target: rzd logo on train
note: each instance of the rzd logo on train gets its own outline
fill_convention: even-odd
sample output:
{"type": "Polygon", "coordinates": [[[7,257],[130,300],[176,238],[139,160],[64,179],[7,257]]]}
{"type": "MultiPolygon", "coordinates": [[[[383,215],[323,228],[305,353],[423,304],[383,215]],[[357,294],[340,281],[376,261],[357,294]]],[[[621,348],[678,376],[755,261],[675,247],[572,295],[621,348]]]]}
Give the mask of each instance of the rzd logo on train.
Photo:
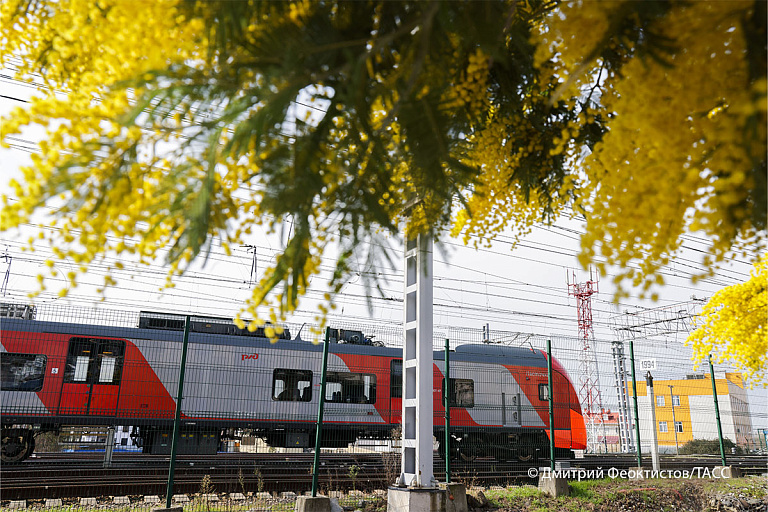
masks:
{"type": "Polygon", "coordinates": [[[256,353],[252,354],[242,354],[241,357],[241,361],[249,360],[249,359],[253,360],[257,360],[259,357],[260,356],[256,353]]]}

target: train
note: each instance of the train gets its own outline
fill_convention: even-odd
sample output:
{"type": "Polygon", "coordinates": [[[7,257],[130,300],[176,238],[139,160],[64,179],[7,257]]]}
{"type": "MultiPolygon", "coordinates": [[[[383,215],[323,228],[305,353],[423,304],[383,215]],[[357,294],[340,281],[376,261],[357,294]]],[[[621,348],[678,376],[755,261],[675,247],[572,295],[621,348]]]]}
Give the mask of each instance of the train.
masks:
{"type": "MultiPolygon", "coordinates": [[[[2,462],[21,462],[34,452],[36,434],[61,431],[68,426],[130,426],[134,442],[144,453],[161,454],[170,453],[186,316],[142,311],[135,327],[39,320],[33,315],[7,315],[0,324],[2,462]]],[[[240,329],[230,320],[211,317],[192,317],[189,328],[177,453],[215,454],[226,440],[244,431],[273,447],[314,448],[321,382],[323,344],[306,341],[284,329],[275,343],[266,336],[265,329],[240,329]]],[[[434,432],[439,456],[471,461],[482,456],[529,462],[550,454],[546,353],[531,347],[516,347],[487,344],[461,344],[451,350],[449,383],[445,382],[444,352],[435,350],[433,369],[434,432]],[[444,397],[447,389],[450,404],[450,450],[445,449],[444,397]]],[[[386,440],[398,435],[402,411],[402,350],[377,343],[361,331],[333,327],[330,334],[321,447],[344,447],[361,440],[386,440]]],[[[576,391],[565,369],[553,358],[554,444],[557,456],[566,457],[586,448],[586,428],[576,391]]]]}

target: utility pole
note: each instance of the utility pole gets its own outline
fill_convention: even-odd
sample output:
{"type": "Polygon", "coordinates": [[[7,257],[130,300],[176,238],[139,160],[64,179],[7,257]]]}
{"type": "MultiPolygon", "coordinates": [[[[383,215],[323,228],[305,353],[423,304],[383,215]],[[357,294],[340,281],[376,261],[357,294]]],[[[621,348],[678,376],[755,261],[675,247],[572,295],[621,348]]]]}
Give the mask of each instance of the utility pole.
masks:
{"type": "Polygon", "coordinates": [[[673,422],[673,427],[675,440],[676,450],[676,455],[679,455],[679,451],[677,431],[676,424],[675,412],[674,407],[675,409],[673,390],[674,385],[667,385],[670,389],[670,397],[672,410],[673,422]]]}

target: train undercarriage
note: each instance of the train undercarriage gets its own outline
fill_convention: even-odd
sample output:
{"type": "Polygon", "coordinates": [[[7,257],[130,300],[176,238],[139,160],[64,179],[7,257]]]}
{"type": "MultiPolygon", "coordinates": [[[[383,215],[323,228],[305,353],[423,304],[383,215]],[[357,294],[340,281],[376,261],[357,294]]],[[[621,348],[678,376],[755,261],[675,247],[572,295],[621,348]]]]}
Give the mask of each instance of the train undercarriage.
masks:
{"type": "Polygon", "coordinates": [[[23,461],[33,453],[35,446],[35,441],[34,432],[31,428],[15,427],[3,427],[1,435],[2,437],[2,444],[0,450],[0,460],[4,463],[15,463],[23,461]]]}
{"type": "MultiPolygon", "coordinates": [[[[474,432],[468,432],[452,434],[450,442],[450,460],[461,460],[467,462],[471,462],[480,457],[492,457],[500,461],[534,462],[540,459],[549,458],[549,441],[547,435],[543,431],[519,433],[500,432],[496,433],[474,432]]],[[[446,460],[444,430],[436,435],[438,442],[438,453],[442,460],[446,460]]],[[[573,458],[573,450],[562,448],[555,448],[555,455],[559,458],[573,458]]]]}
{"type": "MultiPolygon", "coordinates": [[[[480,457],[493,457],[500,461],[535,462],[549,457],[549,441],[544,431],[527,432],[457,432],[452,434],[450,444],[450,459],[471,462],[480,457]]],[[[277,428],[223,429],[210,427],[181,428],[177,446],[177,454],[213,455],[224,449],[225,440],[241,440],[244,436],[261,438],[267,446],[275,448],[314,448],[315,434],[314,426],[303,428],[277,428]]],[[[51,426],[41,429],[20,425],[2,427],[2,463],[18,463],[29,457],[35,449],[35,435],[45,431],[59,431],[61,426],[51,426]]],[[[328,428],[323,431],[322,448],[345,448],[362,439],[385,442],[394,440],[398,433],[390,428],[374,430],[368,429],[328,428]]],[[[173,435],[173,429],[167,426],[140,426],[133,429],[131,436],[134,445],[142,448],[143,453],[162,455],[170,454],[173,435]]],[[[446,460],[444,431],[437,430],[435,434],[439,457],[446,460]]],[[[573,451],[563,448],[556,448],[555,456],[559,458],[573,458],[573,451]]]]}

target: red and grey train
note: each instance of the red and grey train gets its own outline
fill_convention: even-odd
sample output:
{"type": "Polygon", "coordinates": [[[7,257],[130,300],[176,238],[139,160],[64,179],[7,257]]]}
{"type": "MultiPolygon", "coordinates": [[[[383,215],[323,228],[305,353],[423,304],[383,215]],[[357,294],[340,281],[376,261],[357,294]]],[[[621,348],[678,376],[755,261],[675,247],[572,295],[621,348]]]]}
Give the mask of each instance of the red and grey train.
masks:
{"type": "MultiPolygon", "coordinates": [[[[184,316],[142,312],[136,328],[45,321],[3,317],[0,335],[2,461],[19,462],[33,453],[35,434],[73,425],[132,425],[134,440],[147,453],[169,453],[182,349],[184,316]]],[[[191,321],[181,415],[180,453],[216,453],[224,436],[245,430],[274,447],[313,447],[321,377],[322,345],[291,337],[286,329],[277,343],[270,343],[261,328],[252,333],[220,319],[196,317],[191,321]]],[[[485,455],[528,462],[549,453],[547,365],[545,354],[535,349],[484,344],[458,345],[450,355],[451,456],[468,459],[485,455]]],[[[328,362],[322,446],[345,447],[359,439],[389,439],[400,423],[402,401],[402,350],[375,345],[359,331],[333,329],[328,362]]],[[[556,455],[565,456],[586,447],[586,431],[576,391],[563,367],[553,359],[556,455]]],[[[434,352],[434,420],[436,440],[444,440],[444,353],[434,352]]]]}

